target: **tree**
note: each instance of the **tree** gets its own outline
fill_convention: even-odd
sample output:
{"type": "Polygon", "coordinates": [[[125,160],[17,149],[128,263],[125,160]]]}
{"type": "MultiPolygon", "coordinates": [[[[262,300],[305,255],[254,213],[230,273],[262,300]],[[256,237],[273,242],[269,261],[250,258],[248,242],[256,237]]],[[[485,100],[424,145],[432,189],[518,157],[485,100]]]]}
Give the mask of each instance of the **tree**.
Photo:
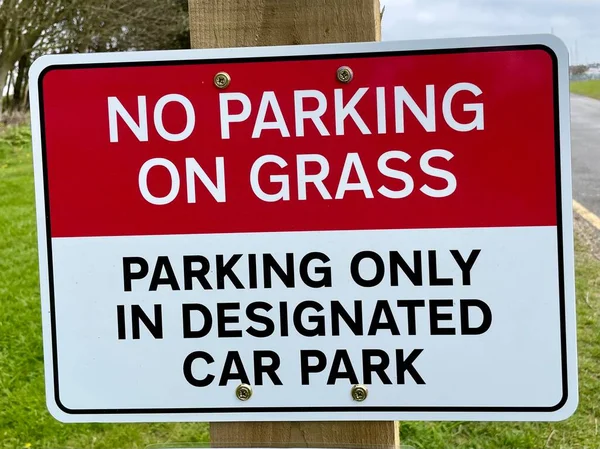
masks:
{"type": "Polygon", "coordinates": [[[41,39],[49,37],[52,32],[59,28],[61,23],[66,22],[73,10],[72,0],[0,0],[0,85],[3,91],[9,80],[8,75],[23,56],[30,54],[36,45],[41,39]]]}
{"type": "Polygon", "coordinates": [[[182,33],[189,34],[187,23],[187,3],[179,0],[107,0],[100,4],[89,4],[89,0],[77,0],[79,4],[69,22],[62,25],[60,37],[53,45],[56,50],[78,52],[117,51],[141,50],[173,48],[182,33]]]}
{"type": "MultiPolygon", "coordinates": [[[[0,92],[4,92],[9,83],[14,107],[22,106],[26,97],[24,87],[27,83],[27,71],[32,60],[42,54],[55,53],[140,50],[189,47],[189,35],[187,23],[187,0],[105,0],[101,2],[86,0],[0,0],[0,92]]],[[[3,108],[0,101],[0,116],[3,108]]]]}

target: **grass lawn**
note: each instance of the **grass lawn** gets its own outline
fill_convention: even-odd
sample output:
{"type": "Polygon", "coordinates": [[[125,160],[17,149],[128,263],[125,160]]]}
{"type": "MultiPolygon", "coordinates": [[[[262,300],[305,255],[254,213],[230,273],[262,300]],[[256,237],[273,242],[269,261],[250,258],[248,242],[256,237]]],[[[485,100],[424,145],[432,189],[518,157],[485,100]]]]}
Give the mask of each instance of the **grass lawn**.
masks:
{"type": "MultiPolygon", "coordinates": [[[[62,449],[71,448],[142,448],[149,444],[163,443],[206,442],[208,436],[206,424],[75,424],[65,425],[54,420],[45,409],[40,315],[32,165],[28,131],[22,128],[0,132],[0,448],[62,449]]],[[[581,404],[574,417],[562,423],[402,423],[401,438],[403,444],[425,449],[487,448],[520,449],[569,448],[600,448],[598,421],[600,414],[600,262],[591,256],[581,240],[577,243],[577,281],[581,404]]]]}
{"type": "Polygon", "coordinates": [[[600,80],[587,80],[583,81],[574,81],[570,83],[571,92],[587,96],[598,99],[600,99],[600,80]]]}

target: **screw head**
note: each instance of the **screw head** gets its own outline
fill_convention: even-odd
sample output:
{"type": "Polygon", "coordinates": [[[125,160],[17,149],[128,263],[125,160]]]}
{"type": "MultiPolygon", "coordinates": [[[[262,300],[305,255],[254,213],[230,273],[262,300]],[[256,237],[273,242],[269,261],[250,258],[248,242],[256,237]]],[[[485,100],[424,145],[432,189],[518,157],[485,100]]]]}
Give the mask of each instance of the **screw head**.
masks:
{"type": "Polygon", "coordinates": [[[230,75],[226,72],[219,72],[215,75],[214,79],[214,83],[216,87],[220,89],[224,89],[228,87],[231,81],[231,79],[230,75]]]}
{"type": "Polygon", "coordinates": [[[368,395],[368,390],[366,386],[364,385],[354,385],[351,390],[351,395],[354,401],[361,402],[365,401],[368,395]]]}
{"type": "Polygon", "coordinates": [[[235,389],[236,397],[241,401],[246,401],[250,399],[252,395],[252,388],[250,385],[246,384],[241,384],[235,389]]]}
{"type": "Polygon", "coordinates": [[[339,81],[343,83],[349,83],[353,78],[353,72],[351,68],[347,66],[342,66],[337,69],[336,77],[337,76],[338,81],[339,81]]]}

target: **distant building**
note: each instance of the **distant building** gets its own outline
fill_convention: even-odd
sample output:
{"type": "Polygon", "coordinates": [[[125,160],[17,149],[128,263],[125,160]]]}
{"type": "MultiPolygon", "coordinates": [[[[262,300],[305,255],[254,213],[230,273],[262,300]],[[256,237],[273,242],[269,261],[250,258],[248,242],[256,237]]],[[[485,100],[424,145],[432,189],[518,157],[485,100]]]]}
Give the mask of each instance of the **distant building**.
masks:
{"type": "Polygon", "coordinates": [[[600,77],[600,66],[595,66],[597,67],[590,67],[585,74],[595,78],[598,77],[600,77]]]}

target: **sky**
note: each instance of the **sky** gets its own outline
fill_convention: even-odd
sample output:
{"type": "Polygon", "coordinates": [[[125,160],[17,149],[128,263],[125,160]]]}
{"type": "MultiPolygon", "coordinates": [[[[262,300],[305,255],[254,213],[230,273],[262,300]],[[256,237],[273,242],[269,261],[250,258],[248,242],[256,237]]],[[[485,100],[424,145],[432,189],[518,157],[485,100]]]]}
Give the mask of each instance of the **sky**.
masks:
{"type": "Polygon", "coordinates": [[[600,0],[380,0],[385,9],[382,25],[383,40],[395,40],[494,35],[544,33],[553,33],[564,41],[570,52],[571,64],[586,64],[600,61],[600,0]]]}

